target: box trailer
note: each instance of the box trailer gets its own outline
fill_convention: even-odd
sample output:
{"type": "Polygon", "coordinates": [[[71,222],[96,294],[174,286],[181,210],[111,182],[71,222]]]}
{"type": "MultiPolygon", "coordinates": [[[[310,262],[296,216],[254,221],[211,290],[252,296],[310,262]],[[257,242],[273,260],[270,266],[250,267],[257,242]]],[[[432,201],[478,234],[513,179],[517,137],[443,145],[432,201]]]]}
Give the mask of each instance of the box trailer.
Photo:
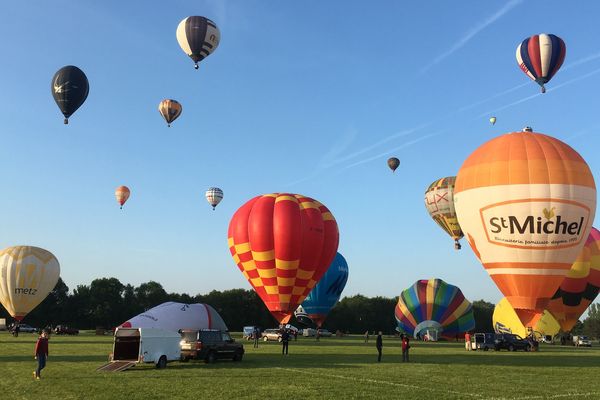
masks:
{"type": "Polygon", "coordinates": [[[165,368],[168,362],[180,360],[181,356],[180,344],[181,338],[180,333],[153,328],[117,328],[114,336],[113,351],[109,357],[109,362],[97,369],[103,371],[122,371],[130,368],[140,363],[154,363],[157,368],[165,368]]]}

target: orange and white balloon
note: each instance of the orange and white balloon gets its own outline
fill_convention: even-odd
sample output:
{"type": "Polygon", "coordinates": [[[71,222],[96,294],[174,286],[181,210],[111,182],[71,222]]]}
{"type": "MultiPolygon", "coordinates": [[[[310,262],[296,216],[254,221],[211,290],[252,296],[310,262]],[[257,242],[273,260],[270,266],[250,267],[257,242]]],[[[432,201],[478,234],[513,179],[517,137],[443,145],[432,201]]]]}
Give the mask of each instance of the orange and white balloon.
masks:
{"type": "Polygon", "coordinates": [[[115,195],[116,199],[119,204],[121,209],[130,196],[130,191],[128,187],[126,186],[119,186],[115,191],[115,195]]]}
{"type": "Polygon", "coordinates": [[[57,284],[60,273],[60,267],[58,261],[53,254],[46,250],[31,246],[13,246],[0,251],[0,301],[12,317],[19,321],[44,300],[57,284]]]}
{"type": "Polygon", "coordinates": [[[596,187],[591,171],[583,158],[573,149],[559,140],[540,133],[524,131],[506,134],[491,140],[478,148],[466,159],[457,175],[454,198],[459,223],[471,247],[495,283],[511,304],[525,327],[534,326],[580,252],[590,232],[596,209],[596,187]]]}

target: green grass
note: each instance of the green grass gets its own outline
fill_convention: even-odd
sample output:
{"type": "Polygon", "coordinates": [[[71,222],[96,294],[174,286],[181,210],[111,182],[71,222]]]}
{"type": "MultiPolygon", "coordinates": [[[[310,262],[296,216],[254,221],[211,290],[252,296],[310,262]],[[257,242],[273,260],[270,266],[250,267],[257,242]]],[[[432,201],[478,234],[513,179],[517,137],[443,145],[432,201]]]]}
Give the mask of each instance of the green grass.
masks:
{"type": "Polygon", "coordinates": [[[136,399],[140,398],[151,399],[221,399],[341,399],[367,398],[382,399],[478,399],[600,398],[600,348],[579,348],[543,345],[538,353],[514,352],[466,352],[462,343],[448,342],[428,343],[412,342],[411,363],[402,363],[399,339],[384,338],[383,361],[377,364],[374,340],[364,344],[362,337],[324,338],[318,343],[313,339],[303,338],[290,342],[290,355],[282,358],[280,343],[261,343],[259,349],[253,349],[251,342],[245,342],[246,355],[240,364],[222,360],[210,366],[201,362],[170,363],[165,370],[157,370],[151,365],[138,366],[125,372],[111,373],[95,372],[96,368],[103,364],[111,351],[112,337],[97,337],[91,333],[73,337],[52,336],[50,342],[50,357],[41,381],[34,381],[31,374],[36,365],[32,354],[37,335],[23,334],[15,339],[6,332],[0,332],[0,391],[5,399],[136,399]]]}

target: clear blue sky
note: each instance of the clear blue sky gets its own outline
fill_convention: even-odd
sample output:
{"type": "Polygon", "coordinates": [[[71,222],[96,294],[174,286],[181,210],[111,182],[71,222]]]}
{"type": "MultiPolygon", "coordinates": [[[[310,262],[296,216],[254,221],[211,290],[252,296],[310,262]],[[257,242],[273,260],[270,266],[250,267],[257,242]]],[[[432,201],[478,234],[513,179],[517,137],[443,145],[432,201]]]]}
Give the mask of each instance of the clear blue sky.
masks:
{"type": "Polygon", "coordinates": [[[439,277],[462,288],[467,299],[497,302],[502,296],[466,244],[456,253],[451,240],[430,219],[423,204],[424,189],[437,178],[456,174],[466,156],[485,141],[527,125],[568,142],[587,160],[596,177],[600,176],[600,131],[598,95],[600,84],[599,3],[553,1],[367,2],[361,1],[126,1],[58,0],[5,3],[0,14],[0,39],[3,55],[0,70],[0,135],[4,148],[0,162],[2,178],[0,248],[24,243],[50,249],[61,262],[61,276],[71,289],[99,277],[112,277],[135,285],[155,279],[169,291],[195,293],[250,286],[230,258],[226,236],[229,220],[236,209],[255,194],[287,191],[317,198],[332,210],[340,227],[340,252],[347,258],[351,274],[344,294],[396,296],[417,279],[439,277]],[[514,54],[519,41],[537,33],[555,33],[568,45],[565,65],[547,86],[546,95],[518,69],[514,54]],[[180,50],[174,34],[179,21],[192,14],[212,18],[221,29],[221,46],[195,70],[192,61],[180,50]],[[82,68],[90,82],[90,96],[66,127],[49,91],[54,72],[69,63],[82,68]],[[183,106],[182,116],[168,129],[156,109],[163,98],[177,99],[183,106]],[[214,213],[203,196],[209,186],[221,186],[226,196],[214,213]],[[129,185],[133,194],[121,212],[113,196],[118,185],[129,185]],[[401,159],[401,167],[392,175],[385,162],[390,155],[401,159]],[[499,119],[494,127],[487,121],[492,114],[499,119]]]}

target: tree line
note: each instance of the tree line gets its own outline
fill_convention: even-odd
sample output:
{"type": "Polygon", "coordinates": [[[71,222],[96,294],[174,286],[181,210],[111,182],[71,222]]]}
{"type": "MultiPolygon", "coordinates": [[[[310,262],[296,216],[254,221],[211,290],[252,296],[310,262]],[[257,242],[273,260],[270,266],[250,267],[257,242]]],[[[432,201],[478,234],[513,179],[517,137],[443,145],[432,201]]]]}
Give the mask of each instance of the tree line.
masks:
{"type": "MultiPolygon", "coordinates": [[[[130,284],[124,284],[115,278],[100,278],[94,280],[88,285],[78,285],[72,292],[60,278],[54,289],[42,303],[26,316],[24,322],[36,327],[55,326],[61,324],[81,329],[112,328],[155,306],[168,301],[187,303],[205,303],[210,305],[220,314],[231,331],[241,331],[243,326],[256,325],[264,329],[278,326],[277,322],[271,315],[259,297],[253,290],[235,289],[220,291],[214,290],[206,294],[198,294],[194,296],[184,293],[167,293],[160,283],[153,281],[143,283],[136,287],[130,284]]],[[[398,298],[378,297],[368,297],[359,294],[341,299],[328,315],[324,327],[333,332],[339,330],[346,333],[362,333],[366,331],[382,331],[387,334],[393,334],[396,326],[394,311],[398,298]]],[[[472,302],[476,327],[475,332],[493,332],[492,317],[495,305],[482,300],[472,302]]],[[[573,334],[586,334],[592,337],[600,337],[600,306],[592,303],[587,320],[578,323],[572,331],[573,334]]],[[[2,307],[0,314],[0,318],[12,319],[2,307]]],[[[293,317],[291,323],[301,328],[293,317]]]]}

